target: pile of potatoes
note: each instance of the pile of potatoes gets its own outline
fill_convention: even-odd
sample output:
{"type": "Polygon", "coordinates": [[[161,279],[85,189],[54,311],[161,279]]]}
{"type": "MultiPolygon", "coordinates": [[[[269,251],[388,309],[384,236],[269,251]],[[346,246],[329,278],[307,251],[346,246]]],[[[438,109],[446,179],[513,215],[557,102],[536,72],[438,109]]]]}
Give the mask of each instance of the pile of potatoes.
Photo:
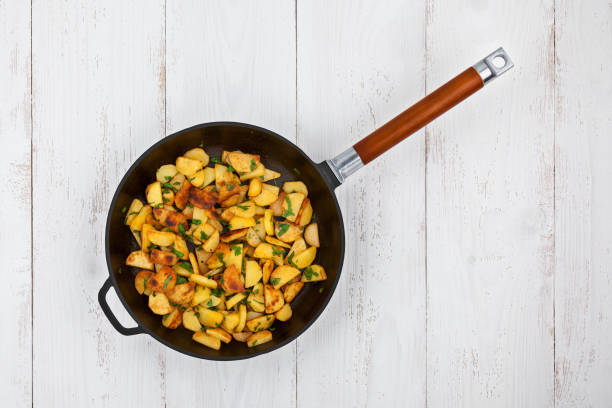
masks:
{"type": "Polygon", "coordinates": [[[322,266],[314,264],[319,246],[318,225],[312,221],[313,209],[309,199],[307,186],[302,181],[287,181],[279,188],[274,180],[282,175],[265,167],[257,155],[237,151],[223,152],[221,158],[210,157],[202,147],[196,147],[177,158],[175,164],[164,164],[157,171],[155,181],[145,188],[146,203],[134,198],[129,208],[124,208],[125,221],[141,249],[130,253],[125,264],[139,269],[135,277],[135,287],[139,294],[148,296],[148,305],[152,312],[162,316],[162,325],[169,329],[175,329],[182,325],[193,332],[192,340],[216,350],[233,339],[253,347],[272,340],[275,321],[287,322],[292,316],[291,303],[301,291],[305,283],[326,280],[326,272],[322,266]]]}

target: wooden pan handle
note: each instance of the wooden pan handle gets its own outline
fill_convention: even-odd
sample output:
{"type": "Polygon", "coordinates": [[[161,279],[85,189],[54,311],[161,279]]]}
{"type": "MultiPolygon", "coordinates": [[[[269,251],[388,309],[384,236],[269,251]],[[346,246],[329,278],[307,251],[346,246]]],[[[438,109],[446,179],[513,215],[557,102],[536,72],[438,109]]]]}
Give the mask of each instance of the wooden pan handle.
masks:
{"type": "Polygon", "coordinates": [[[480,89],[494,79],[510,69],[514,66],[508,55],[503,48],[499,48],[442,86],[348,149],[326,162],[329,168],[336,177],[340,185],[349,176],[362,167],[442,114],[480,89]]]}
{"type": "Polygon", "coordinates": [[[474,68],[470,67],[463,72],[440,87],[363,139],[356,143],[353,147],[365,165],[441,115],[483,87],[485,82],[474,68]]]}

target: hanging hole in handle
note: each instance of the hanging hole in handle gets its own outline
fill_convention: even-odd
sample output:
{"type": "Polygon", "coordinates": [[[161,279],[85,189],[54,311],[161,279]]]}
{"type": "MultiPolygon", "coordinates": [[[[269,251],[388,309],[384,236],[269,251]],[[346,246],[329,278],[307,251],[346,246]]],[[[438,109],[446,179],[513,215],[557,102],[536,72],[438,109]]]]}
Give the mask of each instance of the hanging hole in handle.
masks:
{"type": "Polygon", "coordinates": [[[497,68],[500,69],[504,67],[506,63],[506,59],[502,56],[500,55],[498,55],[494,57],[492,61],[493,65],[497,68]]]}

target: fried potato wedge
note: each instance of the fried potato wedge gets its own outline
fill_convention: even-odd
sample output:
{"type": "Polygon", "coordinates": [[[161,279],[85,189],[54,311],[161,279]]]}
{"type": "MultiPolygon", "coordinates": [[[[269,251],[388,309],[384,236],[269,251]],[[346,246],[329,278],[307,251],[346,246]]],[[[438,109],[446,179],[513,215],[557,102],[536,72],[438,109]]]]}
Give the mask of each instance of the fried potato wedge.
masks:
{"type": "Polygon", "coordinates": [[[141,250],[137,250],[139,251],[134,251],[129,254],[126,260],[126,265],[142,269],[154,270],[154,262],[148,257],[146,253],[141,250]]]}
{"type": "Polygon", "coordinates": [[[267,314],[274,313],[279,310],[284,304],[284,298],[282,292],[278,289],[274,288],[271,284],[265,284],[264,287],[265,311],[267,314]]]}
{"type": "Polygon", "coordinates": [[[272,340],[272,333],[268,330],[263,330],[263,331],[255,333],[248,337],[246,341],[248,347],[254,347],[268,342],[272,340]]]}
{"type": "Polygon", "coordinates": [[[164,293],[153,292],[149,296],[148,305],[152,312],[159,315],[165,315],[173,311],[174,307],[170,305],[169,301],[164,293]]]}
{"type": "Polygon", "coordinates": [[[297,296],[304,286],[304,282],[294,282],[296,283],[291,283],[286,285],[283,289],[283,296],[286,303],[289,303],[294,300],[296,296],[297,296]]]}
{"type": "Polygon", "coordinates": [[[219,350],[221,346],[221,341],[217,338],[210,335],[202,331],[198,331],[193,334],[192,339],[197,342],[207,347],[217,350],[219,350]]]}

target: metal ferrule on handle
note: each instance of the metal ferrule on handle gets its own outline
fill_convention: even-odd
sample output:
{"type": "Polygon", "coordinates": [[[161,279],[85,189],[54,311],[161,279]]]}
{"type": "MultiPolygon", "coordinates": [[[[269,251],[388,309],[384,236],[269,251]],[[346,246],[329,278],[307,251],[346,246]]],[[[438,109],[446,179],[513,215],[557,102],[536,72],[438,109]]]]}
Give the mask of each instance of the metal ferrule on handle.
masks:
{"type": "Polygon", "coordinates": [[[339,182],[343,183],[346,178],[365,165],[438,117],[514,66],[508,54],[501,47],[437,89],[381,127],[351,147],[332,159],[326,161],[339,182]]]}

